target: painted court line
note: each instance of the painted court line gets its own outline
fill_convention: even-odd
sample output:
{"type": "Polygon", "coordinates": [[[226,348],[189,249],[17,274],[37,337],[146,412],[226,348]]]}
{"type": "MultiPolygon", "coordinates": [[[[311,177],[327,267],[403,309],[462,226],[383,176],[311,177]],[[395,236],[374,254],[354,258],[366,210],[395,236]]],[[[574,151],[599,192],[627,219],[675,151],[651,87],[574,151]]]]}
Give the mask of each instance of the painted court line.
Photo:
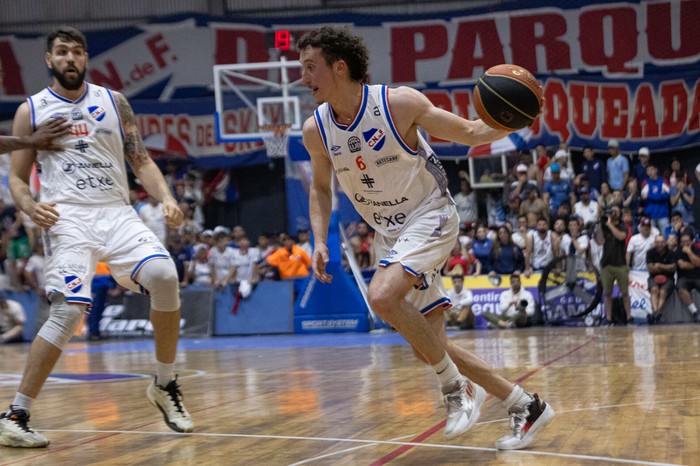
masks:
{"type": "MultiPolygon", "coordinates": [[[[408,442],[359,439],[315,437],[291,436],[283,436],[252,434],[197,433],[190,433],[186,434],[170,432],[136,431],[104,430],[84,430],[80,429],[68,430],[55,429],[43,431],[48,432],[118,435],[136,435],[204,437],[246,438],[292,440],[357,443],[370,445],[392,445],[441,449],[461,450],[468,451],[499,452],[499,450],[492,448],[438,444],[408,442]]],[[[632,464],[655,466],[677,466],[675,464],[594,456],[545,452],[528,450],[517,450],[506,452],[510,454],[544,456],[577,459],[611,463],[632,464]]]]}
{"type": "MultiPolygon", "coordinates": [[[[376,445],[373,443],[350,448],[348,448],[334,452],[323,455],[310,458],[288,465],[289,466],[295,466],[308,463],[319,460],[359,450],[365,448],[370,447],[376,445]]],[[[394,438],[389,441],[396,441],[415,436],[413,435],[408,435],[394,438]]]]}

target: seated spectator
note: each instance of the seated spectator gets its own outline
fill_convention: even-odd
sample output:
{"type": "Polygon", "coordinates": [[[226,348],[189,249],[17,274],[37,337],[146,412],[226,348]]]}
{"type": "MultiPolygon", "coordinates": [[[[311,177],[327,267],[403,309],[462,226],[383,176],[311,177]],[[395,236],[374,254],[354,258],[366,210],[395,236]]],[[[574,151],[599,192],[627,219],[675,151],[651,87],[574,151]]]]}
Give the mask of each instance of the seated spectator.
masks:
{"type": "Polygon", "coordinates": [[[589,247],[589,239],[588,235],[581,231],[581,224],[582,220],[573,217],[569,219],[568,226],[568,233],[563,234],[559,242],[559,254],[561,255],[576,256],[584,261],[586,260],[589,247]]]}
{"type": "Polygon", "coordinates": [[[13,343],[23,341],[23,332],[26,319],[24,310],[22,306],[19,302],[12,300],[8,300],[4,292],[0,292],[0,344],[13,343]]]}
{"type": "Polygon", "coordinates": [[[490,255],[490,266],[489,275],[494,276],[497,274],[511,274],[516,270],[522,272],[524,269],[524,256],[522,251],[512,240],[511,233],[504,225],[498,228],[496,240],[493,243],[490,255]]]}
{"type": "Polygon", "coordinates": [[[700,291],[700,249],[693,243],[693,239],[691,235],[688,231],[684,231],[681,235],[680,240],[680,250],[677,255],[678,294],[681,301],[691,314],[693,321],[698,321],[698,310],[693,300],[692,291],[696,290],[700,291]]]}
{"type": "Polygon", "coordinates": [[[670,188],[666,180],[658,176],[658,170],[655,166],[651,165],[647,168],[648,177],[645,184],[642,189],[641,195],[645,202],[644,213],[649,216],[654,226],[660,231],[664,231],[669,222],[669,210],[670,188]]]}
{"type": "Polygon", "coordinates": [[[532,321],[535,314],[535,301],[533,295],[527,290],[521,287],[521,276],[520,272],[515,272],[511,275],[510,282],[511,287],[501,293],[499,301],[499,314],[488,312],[483,312],[482,315],[489,323],[500,328],[525,327],[532,325],[532,321]]]}
{"type": "Polygon", "coordinates": [[[524,191],[525,198],[521,203],[519,213],[526,216],[527,220],[528,228],[532,229],[536,228],[537,220],[544,217],[549,224],[551,216],[548,203],[539,197],[539,190],[535,187],[526,186],[525,193],[524,191]]]}
{"type": "Polygon", "coordinates": [[[228,245],[235,249],[239,247],[239,243],[243,238],[247,238],[245,228],[241,225],[235,225],[231,232],[232,243],[228,245]]]}
{"type": "Polygon", "coordinates": [[[560,205],[554,217],[555,219],[559,219],[563,220],[565,225],[568,221],[571,215],[571,206],[569,200],[564,200],[560,205]]]}
{"type": "Polygon", "coordinates": [[[675,185],[670,187],[670,202],[673,212],[678,212],[682,215],[683,223],[688,225],[695,226],[693,209],[694,199],[694,190],[691,184],[687,184],[683,179],[679,179],[675,185]]]}
{"type": "Polygon", "coordinates": [[[649,273],[648,284],[648,289],[650,293],[652,313],[647,315],[647,320],[650,325],[658,323],[662,316],[661,311],[664,305],[666,298],[674,291],[674,276],[677,268],[675,254],[668,249],[666,241],[662,235],[657,235],[654,239],[654,246],[647,253],[647,265],[649,273]]]}
{"type": "Polygon", "coordinates": [[[654,239],[659,233],[657,229],[652,229],[651,221],[647,215],[641,216],[639,227],[639,233],[632,236],[626,248],[626,261],[631,270],[647,270],[647,265],[646,260],[647,252],[653,247],[654,239]]]}
{"type": "Polygon", "coordinates": [[[360,220],[357,224],[354,230],[349,233],[349,240],[354,252],[356,261],[361,269],[369,269],[374,268],[375,264],[374,249],[373,245],[374,237],[374,233],[366,222],[360,220]]]}
{"type": "Polygon", "coordinates": [[[527,239],[531,232],[528,227],[528,223],[527,216],[521,214],[518,218],[518,228],[513,232],[512,237],[513,242],[524,251],[527,245],[527,239]]]}
{"type": "Polygon", "coordinates": [[[569,201],[569,205],[576,202],[573,193],[572,185],[570,181],[561,178],[561,171],[560,167],[557,163],[553,163],[550,167],[552,173],[552,177],[551,181],[545,183],[543,189],[542,198],[548,205],[552,216],[556,216],[560,205],[565,201],[569,201]]]}
{"type": "Polygon", "coordinates": [[[245,299],[249,293],[243,292],[246,290],[252,290],[252,287],[259,282],[260,278],[257,266],[262,259],[259,249],[255,247],[250,247],[250,241],[245,237],[239,240],[239,248],[234,249],[233,266],[228,281],[236,286],[245,299]]]}
{"type": "Polygon", "coordinates": [[[573,214],[582,219],[584,225],[587,225],[597,223],[600,217],[601,209],[597,202],[591,200],[590,189],[587,187],[581,187],[579,190],[580,201],[575,204],[573,214]]]}
{"type": "Polygon", "coordinates": [[[443,276],[452,276],[457,275],[461,276],[468,275],[479,275],[481,272],[481,264],[474,255],[462,247],[459,241],[457,241],[443,269],[443,276]]]}
{"type": "Polygon", "coordinates": [[[529,263],[526,272],[527,278],[534,271],[542,271],[554,257],[555,248],[553,231],[549,230],[549,225],[544,218],[540,218],[537,223],[537,229],[528,239],[526,258],[529,263]]]}
{"type": "Polygon", "coordinates": [[[178,233],[169,234],[168,250],[172,259],[175,264],[178,276],[181,288],[187,286],[186,273],[192,260],[194,252],[194,248],[183,244],[182,238],[178,233]]]}
{"type": "Polygon", "coordinates": [[[209,250],[209,261],[212,271],[211,270],[212,285],[217,289],[225,288],[229,284],[235,253],[233,248],[229,246],[230,236],[224,231],[215,232],[215,246],[209,250]]]}
{"type": "Polygon", "coordinates": [[[209,262],[208,253],[208,249],[206,245],[202,243],[196,245],[194,249],[195,251],[194,258],[190,263],[187,275],[187,283],[200,286],[205,286],[209,287],[213,284],[212,275],[212,267],[209,262]]]}
{"type": "Polygon", "coordinates": [[[313,247],[310,241],[310,233],[308,229],[302,228],[303,229],[298,229],[297,233],[298,239],[298,246],[306,252],[309,257],[311,257],[313,253],[313,247]]]}
{"type": "Polygon", "coordinates": [[[264,262],[278,269],[280,280],[305,277],[309,275],[310,268],[312,264],[311,259],[304,250],[298,247],[292,237],[286,234],[280,235],[282,242],[282,247],[266,258],[264,262]]]}
{"type": "Polygon", "coordinates": [[[445,311],[445,317],[448,326],[457,326],[461,329],[470,329],[474,328],[475,317],[472,311],[473,296],[470,290],[463,288],[464,278],[459,275],[452,275],[452,281],[453,287],[447,291],[447,296],[452,302],[452,307],[445,311]]]}
{"type": "Polygon", "coordinates": [[[492,240],[487,237],[487,228],[483,225],[479,225],[476,231],[476,235],[472,244],[472,253],[481,264],[481,273],[490,272],[490,256],[493,244],[492,240]]]}
{"type": "Polygon", "coordinates": [[[207,229],[199,233],[199,242],[196,244],[204,244],[208,250],[215,246],[214,234],[213,230],[207,229]]]}
{"type": "Polygon", "coordinates": [[[458,239],[461,245],[466,251],[470,251],[472,247],[472,243],[475,236],[475,229],[472,222],[464,222],[460,224],[460,229],[458,239]]]}
{"type": "Polygon", "coordinates": [[[666,228],[663,233],[666,240],[672,234],[679,238],[682,231],[687,228],[692,228],[691,226],[684,223],[682,214],[678,211],[674,210],[671,214],[670,224],[666,228]]]}
{"type": "Polygon", "coordinates": [[[671,232],[666,239],[668,248],[671,252],[676,258],[680,250],[679,248],[680,244],[680,234],[676,234],[675,232],[671,232]]]}
{"type": "Polygon", "coordinates": [[[264,259],[277,249],[277,247],[275,243],[271,241],[270,236],[272,235],[266,234],[260,234],[258,237],[257,246],[256,246],[260,253],[261,258],[264,259]]]}

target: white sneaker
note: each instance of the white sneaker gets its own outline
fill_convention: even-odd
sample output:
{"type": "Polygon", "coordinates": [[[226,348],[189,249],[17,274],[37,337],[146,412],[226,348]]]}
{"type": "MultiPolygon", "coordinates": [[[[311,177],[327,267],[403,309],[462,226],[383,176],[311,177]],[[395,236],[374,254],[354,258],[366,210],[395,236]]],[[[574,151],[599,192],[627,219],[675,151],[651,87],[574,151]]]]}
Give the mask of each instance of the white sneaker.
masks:
{"type": "Polygon", "coordinates": [[[10,412],[1,414],[0,417],[0,445],[9,447],[26,448],[35,448],[48,446],[50,442],[46,437],[30,428],[28,424],[30,416],[28,411],[10,406],[10,412]]]}
{"type": "Polygon", "coordinates": [[[511,432],[505,436],[496,441],[496,448],[503,450],[513,450],[525,448],[533,441],[537,433],[543,429],[551,421],[555,414],[554,410],[546,403],[540,400],[537,394],[532,395],[533,400],[521,411],[515,411],[510,413],[510,420],[511,432]]]}
{"type": "Polygon", "coordinates": [[[486,397],[486,393],[484,389],[463,377],[460,381],[454,382],[451,386],[443,387],[443,391],[447,413],[446,425],[444,431],[445,437],[449,439],[453,438],[465,432],[478,420],[480,413],[480,408],[486,397]]]}
{"type": "Polygon", "coordinates": [[[179,432],[192,432],[194,425],[190,415],[182,403],[183,396],[176,382],[177,378],[164,387],[157,384],[157,379],[149,385],[146,394],[147,398],[152,405],[156,407],[162,412],[166,424],[173,430],[179,432]]]}

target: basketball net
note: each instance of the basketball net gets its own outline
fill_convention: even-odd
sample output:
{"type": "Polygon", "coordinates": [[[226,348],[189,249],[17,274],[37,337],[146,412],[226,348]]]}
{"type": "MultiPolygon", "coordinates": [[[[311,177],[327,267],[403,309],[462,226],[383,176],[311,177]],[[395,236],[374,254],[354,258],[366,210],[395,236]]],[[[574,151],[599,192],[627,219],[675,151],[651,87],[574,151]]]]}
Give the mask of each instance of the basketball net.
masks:
{"type": "Polygon", "coordinates": [[[269,134],[262,137],[262,139],[265,145],[268,157],[273,158],[283,158],[287,156],[288,150],[288,131],[291,125],[283,124],[275,124],[273,125],[266,125],[260,128],[261,130],[270,132],[269,134]]]}

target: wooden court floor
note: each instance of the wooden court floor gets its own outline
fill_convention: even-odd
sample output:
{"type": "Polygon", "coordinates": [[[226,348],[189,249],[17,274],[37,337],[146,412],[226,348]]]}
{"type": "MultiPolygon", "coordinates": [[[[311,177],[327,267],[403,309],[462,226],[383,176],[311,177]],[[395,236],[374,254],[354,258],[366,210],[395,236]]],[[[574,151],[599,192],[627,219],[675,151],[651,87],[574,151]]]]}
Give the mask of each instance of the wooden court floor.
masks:
{"type": "MultiPolygon", "coordinates": [[[[186,405],[197,422],[193,434],[175,434],[165,426],[159,413],[148,404],[144,394],[152,368],[152,342],[123,340],[96,343],[72,342],[34,407],[32,425],[53,441],[47,449],[19,450],[0,447],[0,465],[298,465],[457,465],[527,464],[532,465],[667,464],[700,465],[700,325],[616,328],[553,328],[452,332],[450,338],[489,361],[502,375],[538,393],[556,409],[557,417],[529,449],[516,452],[496,452],[493,442],[509,429],[502,403],[489,397],[477,425],[459,438],[447,441],[442,434],[444,412],[435,376],[413,358],[411,350],[398,335],[332,335],[247,337],[181,341],[178,364],[186,405]]],[[[27,345],[0,348],[0,404],[9,404],[23,366],[27,345]]]]}

